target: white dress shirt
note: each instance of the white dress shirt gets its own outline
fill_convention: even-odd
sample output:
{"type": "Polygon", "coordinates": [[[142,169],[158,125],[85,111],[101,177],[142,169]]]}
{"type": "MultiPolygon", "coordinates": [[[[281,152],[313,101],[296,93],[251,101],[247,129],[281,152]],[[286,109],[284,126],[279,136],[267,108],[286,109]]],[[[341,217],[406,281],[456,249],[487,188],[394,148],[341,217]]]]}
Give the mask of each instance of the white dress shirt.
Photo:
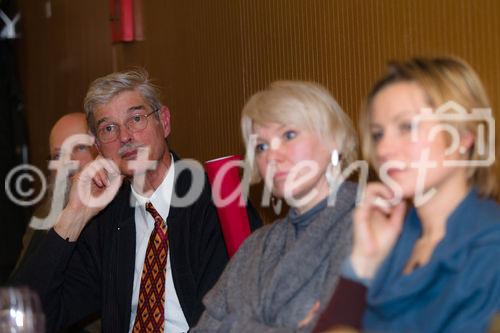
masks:
{"type": "MultiPolygon", "coordinates": [[[[172,162],[165,178],[149,199],[139,194],[132,187],[133,201],[135,198],[136,249],[134,279],[131,309],[130,328],[129,332],[132,332],[133,327],[137,311],[141,279],[146,252],[149,238],[154,227],[154,220],[150,213],[145,210],[145,204],[150,201],[163,219],[168,221],[168,217],[174,182],[174,164],[172,157],[172,162]]],[[[170,251],[167,259],[165,289],[165,316],[164,331],[169,333],[186,332],[190,329],[183,313],[174,287],[170,262],[170,251]]]]}

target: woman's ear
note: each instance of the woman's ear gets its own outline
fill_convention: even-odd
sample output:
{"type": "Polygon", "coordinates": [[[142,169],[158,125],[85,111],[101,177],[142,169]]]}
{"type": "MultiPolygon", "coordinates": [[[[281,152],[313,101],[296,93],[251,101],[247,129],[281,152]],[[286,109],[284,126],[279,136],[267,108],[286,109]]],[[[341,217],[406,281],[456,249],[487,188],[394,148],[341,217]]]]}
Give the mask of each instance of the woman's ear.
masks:
{"type": "Polygon", "coordinates": [[[342,158],[341,149],[336,143],[334,140],[329,141],[331,142],[326,142],[326,146],[329,151],[331,154],[331,161],[334,166],[338,165],[340,162],[342,158]]]}
{"type": "Polygon", "coordinates": [[[468,130],[466,130],[461,133],[460,134],[460,148],[459,148],[461,152],[464,151],[464,153],[469,151],[474,145],[475,141],[475,137],[473,133],[468,130]]]}

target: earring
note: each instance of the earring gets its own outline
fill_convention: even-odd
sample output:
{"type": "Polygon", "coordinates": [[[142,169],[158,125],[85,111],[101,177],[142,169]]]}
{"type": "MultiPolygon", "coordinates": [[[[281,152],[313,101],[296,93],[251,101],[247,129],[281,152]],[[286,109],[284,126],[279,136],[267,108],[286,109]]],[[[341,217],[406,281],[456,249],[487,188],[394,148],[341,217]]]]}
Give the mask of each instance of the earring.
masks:
{"type": "Polygon", "coordinates": [[[341,157],[337,150],[338,149],[333,149],[331,155],[331,163],[327,168],[325,175],[330,188],[334,188],[336,184],[336,178],[338,178],[340,171],[340,159],[341,157]]]}
{"type": "Polygon", "coordinates": [[[271,197],[271,204],[274,212],[277,216],[281,213],[282,205],[282,200],[277,198],[273,195],[271,197]]]}
{"type": "Polygon", "coordinates": [[[339,163],[339,154],[337,150],[338,149],[333,149],[331,155],[331,163],[335,168],[339,163]]]}

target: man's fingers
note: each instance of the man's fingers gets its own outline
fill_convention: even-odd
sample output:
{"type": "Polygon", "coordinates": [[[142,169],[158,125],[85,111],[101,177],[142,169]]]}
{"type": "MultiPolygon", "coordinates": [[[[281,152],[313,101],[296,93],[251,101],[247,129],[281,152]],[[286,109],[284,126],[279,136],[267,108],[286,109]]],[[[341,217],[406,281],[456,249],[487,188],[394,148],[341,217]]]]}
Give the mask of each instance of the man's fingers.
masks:
{"type": "Polygon", "coordinates": [[[118,166],[111,160],[109,159],[100,158],[99,161],[100,162],[104,170],[105,169],[108,174],[113,175],[119,175],[120,173],[118,166]]]}
{"type": "Polygon", "coordinates": [[[88,164],[82,172],[81,179],[77,185],[78,195],[80,197],[80,201],[87,207],[99,210],[106,206],[114,197],[122,183],[123,176],[115,171],[117,171],[116,165],[110,160],[99,158],[88,164]]]}
{"type": "Polygon", "coordinates": [[[116,165],[113,161],[106,159],[101,157],[88,164],[83,171],[86,176],[91,178],[93,182],[97,187],[101,189],[105,187],[109,187],[111,184],[111,180],[118,176],[120,174],[116,165]]]}
{"type": "Polygon", "coordinates": [[[107,173],[102,169],[98,169],[100,170],[96,170],[93,179],[96,185],[100,188],[104,188],[104,187],[109,185],[109,183],[107,177],[107,173]]]}

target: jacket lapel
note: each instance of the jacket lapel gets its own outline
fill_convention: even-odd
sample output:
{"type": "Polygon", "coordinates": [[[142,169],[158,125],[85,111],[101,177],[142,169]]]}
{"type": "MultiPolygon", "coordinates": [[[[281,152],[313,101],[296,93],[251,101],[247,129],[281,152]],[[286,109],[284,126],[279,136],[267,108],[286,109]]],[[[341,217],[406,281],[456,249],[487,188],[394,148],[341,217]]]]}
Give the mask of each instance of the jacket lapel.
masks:
{"type": "Polygon", "coordinates": [[[130,190],[128,191],[121,210],[117,213],[121,215],[115,231],[116,235],[116,240],[114,252],[116,265],[115,278],[115,288],[110,288],[115,290],[116,294],[111,296],[111,299],[117,300],[117,331],[122,332],[127,332],[129,328],[131,309],[131,303],[133,288],[133,284],[135,264],[136,234],[135,227],[135,207],[130,205],[130,190]]]}

